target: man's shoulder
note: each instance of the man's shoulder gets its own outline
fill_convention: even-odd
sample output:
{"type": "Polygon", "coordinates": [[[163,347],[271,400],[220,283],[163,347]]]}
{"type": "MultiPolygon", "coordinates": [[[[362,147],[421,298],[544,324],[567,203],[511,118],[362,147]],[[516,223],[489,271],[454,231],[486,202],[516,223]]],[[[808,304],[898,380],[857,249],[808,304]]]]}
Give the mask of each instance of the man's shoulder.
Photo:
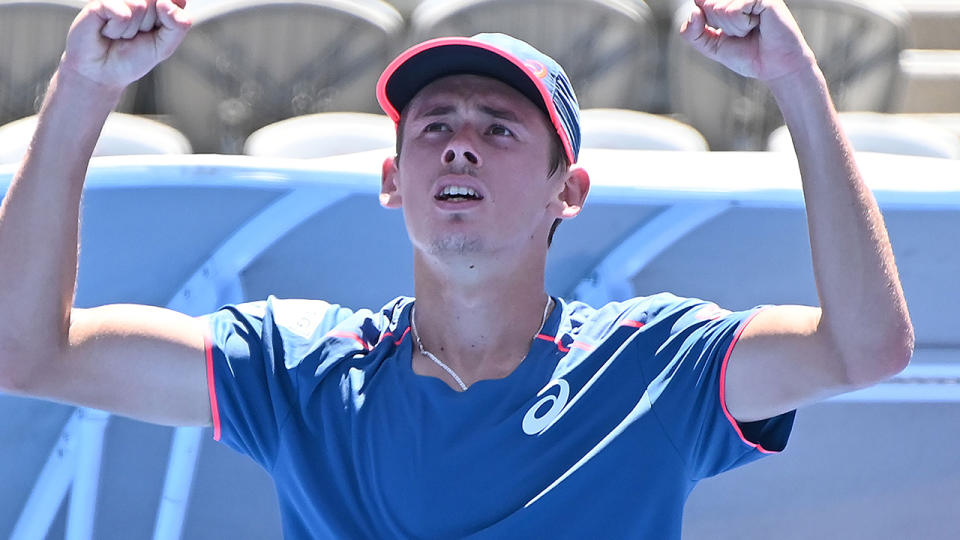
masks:
{"type": "Polygon", "coordinates": [[[254,327],[260,332],[274,332],[284,339],[315,340],[338,333],[346,332],[365,335],[378,334],[397,324],[401,312],[413,299],[406,297],[397,297],[378,309],[354,309],[324,300],[292,298],[279,298],[271,295],[267,299],[227,306],[207,317],[225,319],[254,327]]]}
{"type": "Polygon", "coordinates": [[[596,307],[574,300],[565,302],[571,318],[577,320],[599,322],[611,320],[623,320],[647,323],[662,318],[689,312],[699,313],[710,318],[717,314],[728,313],[714,303],[696,298],[684,297],[668,292],[661,292],[652,295],[636,297],[620,301],[615,301],[596,307]]]}

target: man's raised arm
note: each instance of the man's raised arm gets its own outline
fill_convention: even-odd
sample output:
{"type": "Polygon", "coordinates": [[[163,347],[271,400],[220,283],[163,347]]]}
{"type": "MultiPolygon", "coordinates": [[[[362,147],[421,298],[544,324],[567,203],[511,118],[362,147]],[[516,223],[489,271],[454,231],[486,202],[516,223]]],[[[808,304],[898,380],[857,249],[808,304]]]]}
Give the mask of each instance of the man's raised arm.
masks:
{"type": "Polygon", "coordinates": [[[88,3],[72,24],[59,69],[51,81],[39,118],[37,129],[27,154],[0,207],[0,391],[101,408],[129,416],[159,423],[205,425],[211,421],[207,399],[202,328],[193,318],[163,309],[143,306],[108,306],[86,310],[71,309],[76,282],[79,209],[86,168],[104,122],[125,88],[174,52],[191,25],[180,0],[102,0],[88,3]]]}
{"type": "Polygon", "coordinates": [[[882,216],[853,159],[852,149],[841,129],[823,75],[783,0],[694,0],[696,6],[680,32],[701,53],[746,76],[764,81],[773,93],[792,136],[800,166],[820,309],[798,306],[780,306],[762,310],[745,329],[728,363],[725,402],[732,416],[742,422],[772,417],[807,403],[884,380],[905,368],[913,351],[913,331],[882,216]]]}

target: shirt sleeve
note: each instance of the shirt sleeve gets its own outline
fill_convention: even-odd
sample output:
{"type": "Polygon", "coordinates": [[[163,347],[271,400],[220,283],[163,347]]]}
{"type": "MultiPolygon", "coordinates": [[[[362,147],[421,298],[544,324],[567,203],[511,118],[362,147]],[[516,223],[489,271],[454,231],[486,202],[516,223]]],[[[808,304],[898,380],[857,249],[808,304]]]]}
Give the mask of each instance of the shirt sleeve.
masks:
{"type": "Polygon", "coordinates": [[[761,308],[732,313],[713,304],[688,299],[667,310],[660,324],[669,325],[669,336],[651,361],[653,378],[649,387],[654,411],[679,452],[687,462],[691,478],[697,480],[743,465],[767,454],[779,452],[785,448],[792,427],[795,410],[770,419],[743,424],[736,422],[727,410],[722,398],[727,363],[741,333],[761,308]]]}
{"type": "Polygon", "coordinates": [[[340,309],[325,302],[277,300],[271,297],[267,301],[228,306],[204,317],[209,326],[206,344],[208,386],[213,420],[214,438],[247,455],[269,471],[273,467],[283,425],[298,406],[298,385],[297,370],[312,342],[321,336],[341,318],[340,309]]]}

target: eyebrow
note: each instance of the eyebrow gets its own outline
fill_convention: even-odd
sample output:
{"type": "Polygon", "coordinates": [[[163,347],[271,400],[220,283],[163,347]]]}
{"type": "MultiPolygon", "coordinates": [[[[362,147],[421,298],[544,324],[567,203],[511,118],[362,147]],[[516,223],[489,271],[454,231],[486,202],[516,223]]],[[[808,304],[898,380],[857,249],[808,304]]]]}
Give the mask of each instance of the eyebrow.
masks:
{"type": "Polygon", "coordinates": [[[452,105],[439,105],[432,108],[418,115],[418,116],[422,117],[426,117],[441,116],[452,113],[457,109],[452,105]]]}
{"type": "Polygon", "coordinates": [[[519,122],[519,119],[516,114],[511,111],[507,110],[498,109],[488,106],[482,105],[478,108],[484,113],[497,118],[502,119],[514,122],[519,122]]]}

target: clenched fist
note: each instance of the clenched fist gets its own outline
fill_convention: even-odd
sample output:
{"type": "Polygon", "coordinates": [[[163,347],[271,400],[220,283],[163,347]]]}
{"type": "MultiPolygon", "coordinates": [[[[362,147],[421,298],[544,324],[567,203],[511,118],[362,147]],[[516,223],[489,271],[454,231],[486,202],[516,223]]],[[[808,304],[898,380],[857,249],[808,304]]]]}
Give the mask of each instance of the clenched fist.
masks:
{"type": "Polygon", "coordinates": [[[769,81],[809,68],[815,60],[794,19],[782,0],[695,0],[690,15],[681,27],[681,35],[699,51],[706,56],[723,64],[743,76],[769,81]]]}
{"type": "Polygon", "coordinates": [[[85,6],[72,24],[67,37],[66,49],[61,61],[61,65],[100,85],[120,89],[141,78],[160,62],[170,56],[183,39],[192,23],[183,10],[187,0],[94,0],[85,6]]]}

